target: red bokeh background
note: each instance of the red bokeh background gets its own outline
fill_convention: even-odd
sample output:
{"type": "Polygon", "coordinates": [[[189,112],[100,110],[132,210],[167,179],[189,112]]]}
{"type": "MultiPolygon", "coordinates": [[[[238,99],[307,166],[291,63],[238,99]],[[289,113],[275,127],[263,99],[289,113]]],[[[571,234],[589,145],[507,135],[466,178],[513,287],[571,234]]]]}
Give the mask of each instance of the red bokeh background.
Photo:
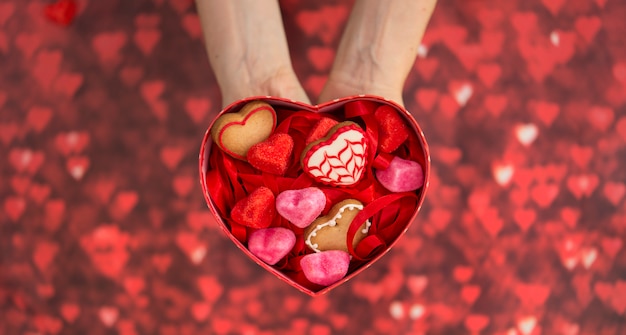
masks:
{"type": "MultiPolygon", "coordinates": [[[[45,15],[48,0],[0,1],[0,297],[0,334],[504,334],[626,335],[626,21],[626,3],[619,0],[518,0],[504,1],[440,0],[404,94],[406,105],[420,123],[430,143],[433,163],[431,184],[423,210],[397,246],[371,268],[326,295],[312,299],[270,275],[246,257],[217,229],[204,202],[197,176],[198,149],[207,126],[222,104],[202,45],[200,28],[192,0],[79,0],[73,22],[65,26],[45,15]]],[[[284,18],[296,72],[314,100],[325,80],[352,1],[310,1],[282,0],[284,18]]]]}

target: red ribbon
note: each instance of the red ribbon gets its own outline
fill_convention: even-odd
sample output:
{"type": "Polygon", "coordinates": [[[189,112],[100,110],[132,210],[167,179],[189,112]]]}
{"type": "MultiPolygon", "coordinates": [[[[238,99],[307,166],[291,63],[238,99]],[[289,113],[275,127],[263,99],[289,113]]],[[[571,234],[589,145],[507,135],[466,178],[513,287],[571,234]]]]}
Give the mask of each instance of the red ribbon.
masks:
{"type": "Polygon", "coordinates": [[[376,110],[379,105],[378,103],[373,101],[367,100],[357,100],[348,102],[344,106],[344,114],[347,119],[351,119],[353,118],[371,115],[376,110]]]}
{"type": "Polygon", "coordinates": [[[414,211],[418,200],[417,194],[411,192],[396,193],[385,195],[374,200],[364,207],[356,216],[351,223],[347,235],[346,240],[349,253],[357,260],[366,260],[372,257],[381,249],[386,248],[387,244],[391,242],[394,236],[399,236],[404,229],[408,226],[408,220],[414,211]],[[353,247],[352,242],[357,232],[366,221],[380,212],[385,219],[376,223],[372,222],[372,226],[373,231],[368,234],[369,239],[365,244],[361,245],[364,240],[358,244],[356,251],[353,247]],[[406,198],[413,201],[413,206],[389,206],[394,203],[400,201],[404,203],[406,198]]]}
{"type": "Polygon", "coordinates": [[[391,161],[394,157],[393,155],[386,153],[379,153],[375,158],[372,164],[372,168],[384,170],[385,169],[390,165],[391,161]]]}

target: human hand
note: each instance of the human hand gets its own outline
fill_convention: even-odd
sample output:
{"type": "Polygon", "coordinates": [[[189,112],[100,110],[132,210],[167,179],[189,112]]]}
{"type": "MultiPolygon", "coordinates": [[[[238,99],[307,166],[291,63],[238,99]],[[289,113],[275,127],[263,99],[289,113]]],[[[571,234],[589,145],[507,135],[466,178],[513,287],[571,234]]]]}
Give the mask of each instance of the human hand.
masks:
{"type": "Polygon", "coordinates": [[[253,96],[272,96],[290,99],[310,104],[310,100],[294,72],[291,68],[276,68],[266,67],[266,71],[258,71],[253,74],[249,73],[233,73],[234,81],[227,81],[219,83],[220,88],[222,95],[222,101],[224,106],[228,105],[229,103],[253,96]]]}
{"type": "Polygon", "coordinates": [[[293,70],[279,8],[277,0],[235,0],[231,1],[213,0],[197,0],[198,13],[201,20],[207,52],[214,73],[222,94],[222,105],[225,106],[240,99],[252,96],[270,95],[311,103],[293,70]]]}
{"type": "MultiPolygon", "coordinates": [[[[267,95],[282,97],[309,103],[309,99],[293,71],[277,0],[236,0],[232,1],[206,0],[197,0],[198,12],[201,19],[209,59],[222,93],[223,106],[248,96],[267,95]]],[[[327,83],[320,95],[318,102],[323,102],[346,96],[364,94],[383,96],[404,106],[402,93],[405,80],[414,63],[421,40],[437,0],[396,0],[389,2],[374,0],[357,0],[353,8],[327,83]]]]}
{"type": "Polygon", "coordinates": [[[348,96],[353,96],[363,94],[380,96],[404,106],[402,94],[404,79],[402,78],[382,80],[371,79],[370,71],[364,69],[359,71],[338,70],[330,76],[321,93],[318,100],[321,103],[348,96]]]}
{"type": "Polygon", "coordinates": [[[414,64],[422,38],[435,6],[437,0],[398,0],[390,1],[368,0],[356,0],[338,49],[328,81],[319,98],[319,103],[350,95],[366,94],[382,96],[404,106],[402,94],[405,81],[414,64]]]}

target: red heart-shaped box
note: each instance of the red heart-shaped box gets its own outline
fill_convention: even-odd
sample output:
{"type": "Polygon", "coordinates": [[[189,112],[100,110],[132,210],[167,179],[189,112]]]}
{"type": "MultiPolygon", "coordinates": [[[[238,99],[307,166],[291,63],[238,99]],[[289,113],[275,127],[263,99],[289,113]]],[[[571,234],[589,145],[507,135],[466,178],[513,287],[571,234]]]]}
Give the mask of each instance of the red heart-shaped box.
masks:
{"type": "MultiPolygon", "coordinates": [[[[237,227],[230,218],[230,211],[237,200],[237,194],[248,193],[245,186],[239,187],[238,183],[250,182],[250,177],[258,184],[283,192],[286,178],[259,172],[258,176],[250,176],[248,167],[245,179],[237,175],[237,167],[247,163],[235,159],[225,154],[213,143],[210,132],[215,120],[210,125],[202,142],[199,159],[199,169],[202,188],[208,206],[222,230],[245,254],[266,270],[301,291],[311,296],[317,296],[325,293],[349,280],[374,263],[393,247],[415,219],[422,205],[428,186],[430,171],[430,154],[424,135],[417,122],[407,110],[392,101],[377,96],[361,95],[340,99],[314,106],[286,99],[267,96],[250,97],[227,106],[218,116],[227,113],[239,111],[244,105],[252,101],[260,100],[269,104],[276,110],[278,125],[275,130],[289,131],[293,128],[313,127],[314,120],[328,115],[338,121],[352,121],[362,125],[368,135],[376,142],[378,134],[378,125],[371,109],[363,108],[369,105],[376,106],[386,105],[392,107],[404,120],[409,130],[409,136],[405,143],[391,154],[418,162],[422,167],[424,175],[424,186],[417,191],[398,194],[379,194],[382,188],[373,176],[372,166],[380,164],[379,159],[369,159],[365,180],[372,185],[366,185],[355,191],[360,197],[371,196],[371,201],[364,201],[365,208],[351,223],[357,227],[367,220],[371,220],[373,226],[380,225],[368,238],[367,243],[360,242],[356,249],[351,249],[352,258],[349,270],[345,277],[332,285],[325,287],[310,283],[296,267],[291,267],[300,256],[313,251],[302,249],[303,237],[298,237],[300,247],[297,254],[287,256],[281,262],[270,266],[252,254],[246,247],[246,237],[252,229],[241,226],[237,227]],[[303,120],[294,119],[294,116],[303,115],[303,120]],[[360,244],[370,246],[359,249],[360,244]]],[[[296,139],[296,150],[291,159],[291,169],[302,174],[299,159],[304,144],[299,145],[296,139]]],[[[300,181],[307,178],[293,178],[295,184],[302,186],[300,181]]],[[[303,231],[294,228],[297,237],[303,231]]]]}

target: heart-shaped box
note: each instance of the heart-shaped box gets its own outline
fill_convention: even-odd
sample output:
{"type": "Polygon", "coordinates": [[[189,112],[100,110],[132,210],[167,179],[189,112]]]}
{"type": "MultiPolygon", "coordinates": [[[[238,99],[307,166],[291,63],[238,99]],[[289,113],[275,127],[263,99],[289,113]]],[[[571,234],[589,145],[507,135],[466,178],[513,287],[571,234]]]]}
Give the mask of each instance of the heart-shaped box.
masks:
{"type": "MultiPolygon", "coordinates": [[[[428,186],[430,171],[430,158],[428,146],[423,133],[416,121],[408,111],[398,104],[378,96],[361,95],[339,99],[319,105],[310,105],[292,100],[268,96],[251,97],[235,102],[224,108],[208,128],[202,143],[199,158],[199,168],[201,183],[206,202],[221,229],[244,253],[262,267],[282,280],[310,296],[321,295],[346,282],[377,261],[393,247],[415,219],[422,205],[428,186]],[[277,131],[287,132],[313,126],[316,121],[327,115],[339,122],[350,121],[363,126],[365,132],[372,143],[378,143],[378,123],[370,106],[389,106],[399,115],[409,130],[408,139],[392,154],[419,163],[422,168],[424,180],[423,186],[418,191],[395,194],[391,192],[381,193],[384,188],[375,180],[373,167],[389,164],[391,154],[377,154],[376,149],[372,151],[367,163],[366,178],[359,184],[370,183],[349,192],[356,193],[361,198],[365,198],[364,209],[353,221],[347,241],[351,240],[359,226],[366,221],[371,221],[373,228],[367,238],[355,248],[350,246],[351,259],[348,273],[340,280],[328,286],[322,286],[309,282],[294,263],[305,254],[313,252],[303,247],[302,229],[294,228],[300,247],[297,252],[286,256],[284,260],[274,265],[269,265],[251,253],[245,244],[251,228],[236,225],[230,218],[230,212],[238,199],[250,192],[251,185],[238,185],[247,183],[283,191],[288,180],[292,186],[303,186],[302,180],[306,179],[300,165],[300,157],[304,147],[303,140],[294,136],[296,142],[290,165],[291,176],[282,177],[260,172],[256,175],[249,175],[250,167],[245,168],[246,173],[238,174],[241,167],[249,164],[225,154],[212,140],[211,129],[222,114],[239,112],[244,106],[253,101],[261,101],[273,106],[277,115],[277,131]],[[359,248],[362,244],[367,247],[359,248]]],[[[337,194],[345,191],[342,187],[336,186],[337,194]]],[[[329,185],[317,184],[326,187],[327,193],[333,194],[333,190],[328,191],[329,185]]]]}

